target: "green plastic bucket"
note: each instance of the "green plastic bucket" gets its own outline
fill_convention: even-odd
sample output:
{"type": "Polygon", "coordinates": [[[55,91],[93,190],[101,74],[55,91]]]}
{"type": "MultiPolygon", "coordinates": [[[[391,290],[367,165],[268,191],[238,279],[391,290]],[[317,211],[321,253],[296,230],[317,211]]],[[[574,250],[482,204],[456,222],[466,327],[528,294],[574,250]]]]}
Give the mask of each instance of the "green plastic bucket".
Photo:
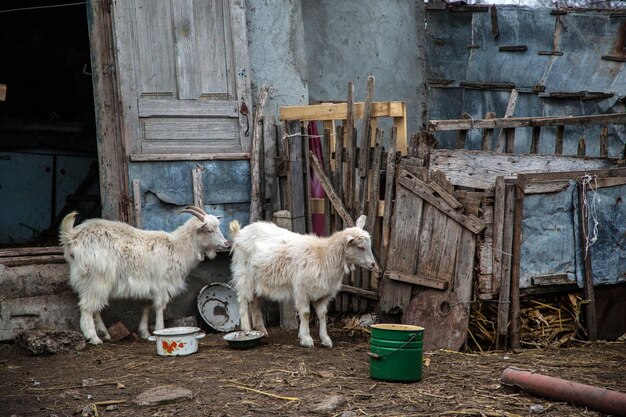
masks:
{"type": "Polygon", "coordinates": [[[423,328],[419,326],[396,324],[376,324],[370,326],[371,334],[369,355],[370,359],[370,377],[378,380],[400,382],[413,382],[421,380],[422,375],[423,341],[423,328]]]}

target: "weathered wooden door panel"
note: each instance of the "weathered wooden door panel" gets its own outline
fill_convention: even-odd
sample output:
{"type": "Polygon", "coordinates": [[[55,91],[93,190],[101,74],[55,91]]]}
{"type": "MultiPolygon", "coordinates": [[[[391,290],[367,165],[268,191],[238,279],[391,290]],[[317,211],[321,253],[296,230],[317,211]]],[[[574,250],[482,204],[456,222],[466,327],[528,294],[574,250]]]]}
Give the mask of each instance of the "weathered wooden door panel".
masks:
{"type": "Polygon", "coordinates": [[[243,5],[240,0],[118,0],[113,3],[114,32],[119,75],[120,94],[123,102],[124,131],[129,154],[180,154],[226,152],[248,152],[250,143],[248,115],[240,113],[241,103],[250,103],[250,90],[245,23],[243,5]]]}
{"type": "Polygon", "coordinates": [[[402,314],[401,322],[428,326],[424,349],[442,348],[459,349],[466,338],[472,285],[475,245],[475,236],[484,226],[476,216],[462,214],[460,210],[462,206],[445,188],[427,180],[422,180],[402,170],[397,182],[397,197],[394,209],[394,226],[392,230],[389,258],[380,296],[380,309],[383,314],[402,314]]]}

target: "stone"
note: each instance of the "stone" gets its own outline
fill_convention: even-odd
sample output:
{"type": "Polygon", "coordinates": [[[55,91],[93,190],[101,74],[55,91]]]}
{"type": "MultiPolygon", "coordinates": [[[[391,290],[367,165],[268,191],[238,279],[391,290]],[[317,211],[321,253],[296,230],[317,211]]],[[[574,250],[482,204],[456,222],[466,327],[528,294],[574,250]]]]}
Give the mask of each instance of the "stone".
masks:
{"type": "Polygon", "coordinates": [[[347,402],[346,398],[340,395],[331,395],[322,398],[311,407],[310,410],[311,412],[321,414],[326,414],[334,412],[338,408],[347,402]]]}
{"type": "Polygon", "coordinates": [[[162,385],[145,391],[137,396],[133,401],[136,404],[142,406],[149,406],[162,404],[191,399],[194,397],[190,390],[174,385],[162,385]]]}
{"type": "Polygon", "coordinates": [[[111,338],[112,341],[118,341],[123,339],[129,336],[130,332],[125,325],[121,322],[116,322],[116,323],[112,325],[107,329],[111,338]]]}
{"type": "Polygon", "coordinates": [[[33,355],[48,354],[52,354],[70,351],[80,351],[86,348],[86,343],[81,332],[70,330],[23,330],[16,335],[15,340],[16,345],[28,351],[33,355]]]}

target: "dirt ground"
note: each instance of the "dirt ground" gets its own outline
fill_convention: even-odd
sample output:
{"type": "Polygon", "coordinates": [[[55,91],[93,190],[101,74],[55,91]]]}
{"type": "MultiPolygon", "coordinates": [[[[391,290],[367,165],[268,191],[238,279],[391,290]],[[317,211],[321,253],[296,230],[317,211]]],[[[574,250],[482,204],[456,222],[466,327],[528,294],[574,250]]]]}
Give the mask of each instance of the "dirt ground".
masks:
{"type": "Polygon", "coordinates": [[[544,374],[626,392],[626,342],[600,342],[555,350],[532,350],[470,354],[441,351],[424,354],[423,380],[413,383],[395,383],[372,380],[369,376],[368,334],[361,330],[346,330],[336,325],[329,331],[335,345],[332,349],[322,348],[316,338],[316,348],[306,349],[297,345],[297,332],[270,328],[270,335],[257,347],[247,350],[234,350],[228,347],[220,334],[210,334],[199,342],[198,353],[182,357],[157,357],[155,343],[130,339],[97,347],[89,346],[83,351],[44,356],[30,356],[12,343],[0,344],[0,416],[156,416],[305,416],[309,415],[356,416],[598,416],[602,414],[564,403],[536,397],[515,388],[501,385],[500,376],[507,366],[536,370],[544,374]],[[174,385],[191,391],[187,398],[161,405],[141,406],[134,401],[142,392],[162,385],[174,385]],[[320,414],[315,412],[321,400],[336,399],[334,407],[320,414]]]}

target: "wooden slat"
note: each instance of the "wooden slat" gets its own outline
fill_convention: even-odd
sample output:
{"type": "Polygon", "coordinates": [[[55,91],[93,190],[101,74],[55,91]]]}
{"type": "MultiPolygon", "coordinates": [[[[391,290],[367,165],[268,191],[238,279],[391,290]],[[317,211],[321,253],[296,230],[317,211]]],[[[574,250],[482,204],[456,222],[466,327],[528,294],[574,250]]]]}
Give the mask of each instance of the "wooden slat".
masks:
{"type": "Polygon", "coordinates": [[[238,152],[234,153],[204,153],[182,154],[131,154],[129,158],[133,162],[144,162],[167,161],[201,161],[224,160],[249,160],[251,157],[250,153],[245,153],[238,152]]]}
{"type": "Polygon", "coordinates": [[[568,278],[567,274],[553,274],[549,275],[533,276],[531,278],[532,285],[540,286],[553,285],[568,285],[572,283],[568,278]]]}
{"type": "Polygon", "coordinates": [[[461,130],[492,128],[512,128],[523,127],[546,126],[572,125],[595,124],[622,124],[626,123],[626,113],[614,113],[612,114],[605,114],[585,116],[562,116],[540,117],[517,117],[490,119],[458,120],[432,120],[428,122],[428,131],[438,131],[461,130]]]}
{"type": "Polygon", "coordinates": [[[6,101],[6,97],[7,87],[5,84],[0,84],[0,101],[6,101]]]}
{"type": "Polygon", "coordinates": [[[251,172],[251,190],[250,213],[250,223],[257,221],[262,219],[262,215],[264,195],[264,185],[262,182],[263,176],[261,175],[262,169],[262,158],[264,154],[263,133],[263,128],[262,121],[265,104],[270,94],[271,88],[267,86],[263,86],[260,90],[256,105],[254,111],[252,125],[252,136],[250,168],[251,172]]]}
{"type": "Polygon", "coordinates": [[[385,277],[393,280],[422,286],[436,289],[445,290],[448,288],[448,281],[438,280],[421,276],[394,271],[386,271],[384,275],[385,277]]]}
{"type": "Polygon", "coordinates": [[[587,245],[587,241],[589,234],[589,210],[585,202],[585,190],[582,183],[578,183],[578,197],[580,221],[580,246],[583,257],[584,273],[584,278],[585,308],[587,333],[590,341],[597,341],[597,329],[596,308],[592,268],[592,256],[587,245]]]}
{"type": "Polygon", "coordinates": [[[564,126],[562,125],[557,126],[554,153],[556,155],[562,155],[563,153],[564,131],[564,126]]]}
{"type": "Polygon", "coordinates": [[[329,179],[325,174],[316,156],[312,153],[310,153],[311,165],[315,173],[318,177],[327,197],[329,198],[333,206],[333,207],[342,218],[347,227],[354,227],[355,223],[351,216],[343,204],[342,200],[338,196],[333,187],[329,179]]]}
{"type": "Polygon", "coordinates": [[[475,216],[467,216],[458,212],[450,207],[447,203],[440,198],[434,195],[433,191],[427,184],[405,171],[403,171],[400,175],[398,182],[413,192],[456,221],[474,233],[479,233],[484,229],[485,225],[480,219],[475,216]]]}
{"type": "MultiPolygon", "coordinates": [[[[457,133],[456,144],[455,148],[458,149],[464,149],[466,144],[467,130],[459,130],[457,133]]],[[[465,112],[461,114],[461,119],[471,119],[471,115],[465,112]]]]}
{"type": "Polygon", "coordinates": [[[312,212],[312,208],[311,197],[312,199],[311,183],[312,179],[311,172],[310,158],[306,157],[312,152],[310,151],[308,129],[303,122],[301,129],[302,150],[303,150],[302,158],[304,162],[304,173],[303,177],[304,183],[305,216],[306,230],[307,233],[313,233],[312,212]]]}
{"type": "Polygon", "coordinates": [[[352,294],[361,297],[373,300],[378,300],[378,295],[375,291],[367,290],[344,284],[342,284],[340,291],[346,293],[352,294]]]}
{"type": "Polygon", "coordinates": [[[27,256],[49,255],[62,254],[64,249],[60,246],[52,246],[50,247],[34,247],[18,248],[0,249],[0,258],[20,257],[27,256]]]}
{"type": "Polygon", "coordinates": [[[517,179],[514,216],[511,276],[511,288],[510,292],[511,300],[511,347],[518,350],[520,346],[520,330],[521,326],[520,311],[520,274],[522,229],[523,210],[524,198],[524,191],[525,175],[519,175],[517,179]]]}
{"type": "Polygon", "coordinates": [[[586,142],[584,138],[580,138],[578,143],[577,156],[582,157],[586,156],[586,142]]]}
{"type": "Polygon", "coordinates": [[[376,141],[373,153],[372,167],[369,171],[369,177],[368,181],[369,185],[369,196],[367,202],[367,211],[366,230],[374,237],[374,227],[378,213],[379,201],[380,169],[382,156],[383,140],[383,135],[381,129],[376,129],[376,133],[375,135],[376,141]]]}
{"type": "MultiPolygon", "coordinates": [[[[362,178],[366,177],[368,169],[369,159],[369,151],[371,139],[371,132],[372,132],[370,124],[372,119],[372,104],[374,92],[375,80],[374,76],[369,76],[367,81],[366,96],[366,100],[364,106],[364,110],[363,121],[359,143],[360,152],[359,155],[359,176],[362,178]]],[[[363,193],[362,198],[364,201],[365,197],[365,193],[363,193]]]]}
{"type": "MultiPolygon", "coordinates": [[[[329,179],[332,178],[331,163],[331,130],[326,128],[325,127],[322,139],[322,154],[323,160],[324,170],[329,179]]],[[[329,199],[324,199],[324,226],[326,234],[328,235],[332,234],[331,230],[332,216],[330,201],[329,199]]]]}
{"type": "Polygon", "coordinates": [[[52,255],[42,255],[26,256],[14,257],[0,258],[0,264],[10,267],[26,265],[36,265],[52,263],[65,263],[64,255],[52,255]]]}
{"type": "Polygon", "coordinates": [[[354,110],[354,87],[352,82],[350,80],[348,87],[348,92],[346,112],[346,128],[344,141],[346,145],[346,161],[344,173],[344,184],[343,188],[344,192],[344,200],[346,203],[348,211],[353,213],[354,177],[355,173],[354,169],[356,144],[354,146],[356,134],[354,126],[355,119],[354,110]]]}
{"type": "MultiPolygon", "coordinates": [[[[142,229],[142,196],[140,183],[140,179],[132,179],[133,200],[133,204],[134,220],[135,227],[142,229]]],[[[195,190],[195,184],[194,187],[195,190]]]]}
{"type": "Polygon", "coordinates": [[[505,183],[505,188],[504,192],[505,196],[504,207],[503,235],[502,240],[502,264],[501,273],[499,278],[500,284],[500,289],[497,322],[497,333],[496,344],[497,348],[505,349],[508,345],[508,327],[510,307],[511,271],[512,261],[511,256],[513,240],[515,196],[515,184],[510,185],[505,183]]]}
{"type": "Polygon", "coordinates": [[[302,234],[306,233],[305,204],[305,194],[303,174],[302,147],[302,141],[301,134],[296,136],[291,136],[291,132],[295,132],[300,131],[300,123],[292,123],[286,131],[289,137],[287,141],[288,159],[289,163],[288,170],[287,205],[292,217],[292,227],[294,232],[302,234]]]}
{"type": "Polygon", "coordinates": [[[600,145],[599,156],[602,157],[608,157],[608,126],[603,126],[601,131],[600,138],[600,145]]]}
{"type": "Polygon", "coordinates": [[[396,145],[397,131],[396,127],[393,126],[389,140],[386,169],[385,182],[384,211],[383,215],[382,230],[381,247],[380,260],[383,267],[387,267],[387,261],[390,235],[391,233],[391,224],[392,202],[394,191],[396,164],[396,145]]]}
{"type": "Polygon", "coordinates": [[[492,242],[493,248],[491,249],[492,255],[492,274],[491,283],[492,291],[498,292],[500,287],[500,279],[502,271],[502,245],[504,228],[505,196],[505,184],[504,177],[500,176],[496,178],[494,194],[495,196],[493,216],[493,225],[492,242]]]}
{"type": "MultiPolygon", "coordinates": [[[[509,143],[507,135],[510,135],[509,131],[502,129],[499,133],[498,137],[496,141],[495,151],[498,153],[509,152],[509,143]]],[[[518,99],[518,92],[516,89],[512,89],[504,116],[505,119],[511,118],[514,113],[518,99]]]]}
{"type": "MultiPolygon", "coordinates": [[[[203,168],[193,168],[192,171],[193,200],[193,203],[195,206],[204,210],[204,199],[203,172],[203,168]]],[[[252,222],[257,220],[251,220],[252,222]]]]}
{"type": "Polygon", "coordinates": [[[537,126],[536,126],[532,128],[532,136],[531,143],[530,154],[534,154],[538,153],[538,149],[540,140],[541,131],[541,127],[537,126]]]}
{"type": "MultiPolygon", "coordinates": [[[[306,121],[319,120],[343,120],[347,119],[348,113],[348,103],[340,103],[332,104],[324,103],[318,105],[281,107],[279,115],[281,121],[294,120],[306,121]]],[[[373,102],[372,105],[371,117],[405,117],[405,107],[404,102],[373,102]]],[[[357,101],[354,105],[354,118],[358,119],[363,117],[365,113],[365,103],[357,101]]]]}
{"type": "Polygon", "coordinates": [[[265,187],[264,193],[266,200],[269,200],[269,209],[265,211],[265,219],[269,221],[272,217],[273,213],[281,209],[279,197],[280,193],[279,190],[278,167],[277,161],[278,159],[278,152],[276,136],[276,127],[273,116],[263,116],[263,131],[264,165],[265,187]]]}
{"type": "MultiPolygon", "coordinates": [[[[485,128],[486,129],[482,129],[482,133],[481,148],[483,150],[489,151],[492,149],[493,133],[493,129],[485,128]]],[[[492,119],[496,116],[494,112],[487,112],[485,116],[485,119],[492,119]]]]}
{"type": "MultiPolygon", "coordinates": [[[[345,127],[341,126],[337,133],[337,139],[335,145],[335,167],[333,179],[334,188],[339,199],[343,200],[344,165],[343,161],[344,137],[343,132],[345,127]]],[[[335,217],[335,230],[342,230],[343,228],[341,216],[337,215],[335,217]]]]}

